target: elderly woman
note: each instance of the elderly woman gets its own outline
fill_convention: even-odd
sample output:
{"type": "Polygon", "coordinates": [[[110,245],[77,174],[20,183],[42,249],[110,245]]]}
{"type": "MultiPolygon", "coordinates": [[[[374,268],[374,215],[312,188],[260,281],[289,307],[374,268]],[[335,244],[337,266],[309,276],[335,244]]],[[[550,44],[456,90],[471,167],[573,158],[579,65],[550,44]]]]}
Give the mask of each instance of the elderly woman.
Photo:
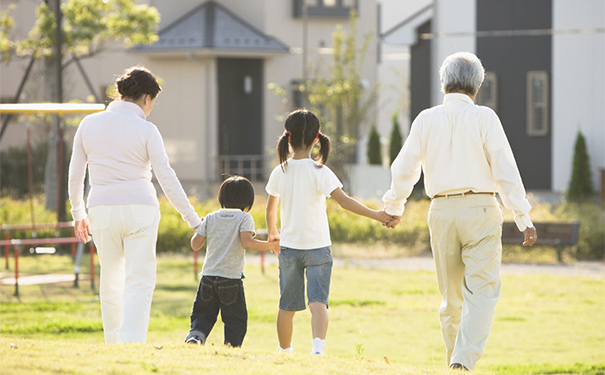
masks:
{"type": "Polygon", "coordinates": [[[154,75],[144,67],[133,67],[126,70],[115,82],[121,99],[111,102],[105,111],[85,117],[76,131],[69,171],[69,193],[77,238],[86,243],[93,234],[101,265],[100,286],[101,310],[106,343],[146,342],[150,310],[156,277],[156,258],[155,253],[160,213],[156,191],[151,181],[152,167],[165,194],[192,229],[199,226],[201,221],[191,205],[174,171],[170,166],[161,135],[155,125],[145,119],[153,109],[158,94],[161,89],[154,75]],[[91,187],[87,202],[89,218],[86,213],[83,196],[85,174],[88,165],[91,187]]]}
{"type": "Polygon", "coordinates": [[[483,352],[490,329],[496,303],[500,295],[501,235],[502,213],[495,195],[497,191],[505,207],[514,211],[516,225],[524,234],[524,245],[533,245],[536,240],[536,232],[529,216],[530,206],[526,198],[524,187],[509,144],[498,116],[489,108],[475,105],[474,100],[484,78],[484,69],[479,59],[472,53],[460,52],[447,57],[440,68],[442,87],[445,94],[443,104],[422,111],[413,122],[410,133],[401,151],[391,166],[392,178],[391,188],[383,198],[387,213],[396,217],[388,226],[393,227],[400,222],[405,203],[420,175],[424,170],[426,194],[432,199],[428,216],[428,221],[439,289],[443,299],[439,310],[443,337],[446,347],[448,366],[461,370],[472,369],[483,352]]]}

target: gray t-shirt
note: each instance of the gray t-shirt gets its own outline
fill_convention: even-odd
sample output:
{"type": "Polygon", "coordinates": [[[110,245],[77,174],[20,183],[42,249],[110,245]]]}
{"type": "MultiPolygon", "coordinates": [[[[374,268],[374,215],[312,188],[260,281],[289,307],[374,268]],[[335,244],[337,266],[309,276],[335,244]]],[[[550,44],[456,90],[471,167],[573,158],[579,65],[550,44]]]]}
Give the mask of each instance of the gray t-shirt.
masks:
{"type": "Polygon", "coordinates": [[[240,232],[251,232],[255,233],[254,226],[254,220],[250,214],[239,209],[222,209],[208,214],[197,229],[197,233],[205,237],[207,246],[205,259],[202,271],[202,276],[217,276],[234,279],[238,279],[243,278],[243,273],[245,262],[245,249],[242,247],[240,239],[240,232]]]}

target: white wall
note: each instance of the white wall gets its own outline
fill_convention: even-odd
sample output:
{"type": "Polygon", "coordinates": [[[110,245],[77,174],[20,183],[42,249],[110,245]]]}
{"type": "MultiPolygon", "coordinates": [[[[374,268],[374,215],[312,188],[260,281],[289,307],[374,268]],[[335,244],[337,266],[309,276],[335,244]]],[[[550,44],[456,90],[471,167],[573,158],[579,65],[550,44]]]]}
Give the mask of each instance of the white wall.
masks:
{"type": "Polygon", "coordinates": [[[439,74],[439,69],[444,59],[449,55],[459,51],[476,52],[476,46],[474,33],[476,28],[476,0],[459,0],[455,1],[447,0],[435,0],[435,9],[432,27],[432,34],[444,33],[443,37],[438,35],[432,39],[431,73],[432,105],[437,105],[442,103],[443,99],[443,94],[441,89],[439,74]],[[468,33],[467,35],[454,37],[446,35],[449,33],[468,33]]]}
{"type": "MultiPolygon", "coordinates": [[[[571,176],[574,144],[578,130],[582,131],[586,139],[592,170],[593,181],[595,188],[599,188],[599,170],[605,168],[605,35],[602,31],[595,34],[554,34],[553,39],[552,107],[553,167],[552,187],[557,191],[566,190],[571,176]]],[[[605,2],[601,0],[553,0],[553,28],[557,30],[605,28],[605,2]]]]}

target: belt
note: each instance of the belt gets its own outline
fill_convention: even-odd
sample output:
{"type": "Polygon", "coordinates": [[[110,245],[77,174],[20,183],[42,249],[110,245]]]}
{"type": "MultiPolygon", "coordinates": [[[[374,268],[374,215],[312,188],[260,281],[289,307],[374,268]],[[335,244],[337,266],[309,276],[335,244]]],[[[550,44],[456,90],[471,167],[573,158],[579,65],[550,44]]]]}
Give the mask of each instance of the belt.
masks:
{"type": "Polygon", "coordinates": [[[464,197],[467,195],[488,195],[495,196],[496,193],[492,192],[478,192],[468,191],[463,193],[449,194],[440,195],[436,195],[431,199],[440,198],[445,198],[461,196],[464,197]]]}

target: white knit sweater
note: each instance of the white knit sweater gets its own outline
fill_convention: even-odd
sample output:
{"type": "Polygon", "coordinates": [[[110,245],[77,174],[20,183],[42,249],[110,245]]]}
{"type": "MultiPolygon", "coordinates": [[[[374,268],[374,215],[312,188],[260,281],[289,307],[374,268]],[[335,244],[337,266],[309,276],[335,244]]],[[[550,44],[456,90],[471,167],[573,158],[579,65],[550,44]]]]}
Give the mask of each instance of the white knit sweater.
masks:
{"type": "Polygon", "coordinates": [[[113,101],[105,111],[87,116],[83,119],[75,135],[71,160],[69,168],[69,197],[72,207],[73,220],[81,220],[87,217],[84,205],[84,182],[87,165],[89,170],[91,187],[86,206],[137,204],[159,206],[156,192],[152,182],[152,168],[164,192],[171,203],[181,214],[184,220],[193,228],[198,226],[201,221],[188,199],[174,171],[171,167],[164,147],[163,140],[156,126],[146,120],[143,110],[136,104],[124,101],[113,101]]]}

